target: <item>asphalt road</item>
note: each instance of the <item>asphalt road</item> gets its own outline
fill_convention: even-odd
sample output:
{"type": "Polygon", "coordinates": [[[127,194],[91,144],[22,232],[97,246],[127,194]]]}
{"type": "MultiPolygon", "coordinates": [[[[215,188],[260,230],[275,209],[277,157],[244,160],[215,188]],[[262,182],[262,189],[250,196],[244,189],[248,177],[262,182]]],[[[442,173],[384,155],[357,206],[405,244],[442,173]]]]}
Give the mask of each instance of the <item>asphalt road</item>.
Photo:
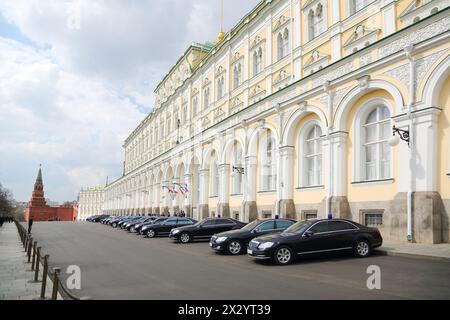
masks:
{"type": "Polygon", "coordinates": [[[377,255],[363,259],[358,259],[348,255],[328,256],[324,258],[311,258],[286,266],[274,266],[267,263],[255,262],[244,255],[235,257],[216,254],[209,247],[207,242],[197,242],[184,245],[173,242],[166,238],[148,239],[100,224],[85,222],[45,222],[33,224],[33,236],[50,256],[51,265],[61,267],[64,273],[68,265],[78,265],[81,269],[81,290],[72,291],[79,296],[89,296],[95,299],[242,299],[272,300],[277,299],[450,299],[450,263],[437,261],[377,255]],[[378,265],[381,270],[381,290],[369,290],[365,284],[369,276],[366,272],[369,265],[378,265]]]}

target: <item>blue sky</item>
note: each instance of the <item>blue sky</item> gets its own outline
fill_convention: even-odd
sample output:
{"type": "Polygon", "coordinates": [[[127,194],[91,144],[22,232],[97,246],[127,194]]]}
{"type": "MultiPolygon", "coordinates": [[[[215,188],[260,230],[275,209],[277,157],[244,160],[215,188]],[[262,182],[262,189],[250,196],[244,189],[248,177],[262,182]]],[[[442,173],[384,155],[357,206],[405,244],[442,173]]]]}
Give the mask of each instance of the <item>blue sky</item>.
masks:
{"type": "MultiPolygon", "coordinates": [[[[79,188],[104,184],[107,176],[111,182],[122,174],[122,142],[150,110],[153,103],[153,89],[191,42],[214,41],[219,31],[219,0],[16,0],[0,2],[0,183],[11,190],[17,200],[28,202],[40,162],[43,167],[44,189],[47,197],[56,201],[76,200],[79,188]]],[[[229,29],[246,13],[257,4],[260,0],[226,0],[224,28],[229,29]]]]}

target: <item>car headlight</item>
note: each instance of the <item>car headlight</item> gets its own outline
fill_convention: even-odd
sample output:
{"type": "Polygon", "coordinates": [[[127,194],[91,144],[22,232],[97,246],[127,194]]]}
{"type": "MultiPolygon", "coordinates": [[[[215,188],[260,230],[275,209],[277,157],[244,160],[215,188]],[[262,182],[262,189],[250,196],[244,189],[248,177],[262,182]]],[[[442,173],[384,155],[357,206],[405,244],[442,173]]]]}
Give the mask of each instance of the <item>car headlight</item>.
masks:
{"type": "Polygon", "coordinates": [[[220,243],[226,241],[227,239],[227,237],[223,237],[225,236],[217,238],[216,242],[220,243]]]}
{"type": "Polygon", "coordinates": [[[180,232],[181,231],[177,229],[171,231],[173,232],[171,233],[176,234],[180,232]]]}
{"type": "Polygon", "coordinates": [[[272,242],[266,242],[261,244],[257,247],[260,248],[258,249],[265,250],[272,247],[275,244],[272,242]]]}

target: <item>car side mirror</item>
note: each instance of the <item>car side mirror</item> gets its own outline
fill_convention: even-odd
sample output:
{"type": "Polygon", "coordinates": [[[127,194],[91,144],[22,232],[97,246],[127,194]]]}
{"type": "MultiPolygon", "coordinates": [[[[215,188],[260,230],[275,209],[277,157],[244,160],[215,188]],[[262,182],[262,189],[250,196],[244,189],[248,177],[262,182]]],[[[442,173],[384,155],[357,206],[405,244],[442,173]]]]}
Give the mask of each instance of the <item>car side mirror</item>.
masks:
{"type": "Polygon", "coordinates": [[[306,231],[303,235],[303,237],[308,238],[313,236],[315,234],[311,231],[306,231]]]}
{"type": "Polygon", "coordinates": [[[256,233],[260,232],[260,229],[258,228],[255,229],[254,230],[253,228],[252,233],[256,233]]]}

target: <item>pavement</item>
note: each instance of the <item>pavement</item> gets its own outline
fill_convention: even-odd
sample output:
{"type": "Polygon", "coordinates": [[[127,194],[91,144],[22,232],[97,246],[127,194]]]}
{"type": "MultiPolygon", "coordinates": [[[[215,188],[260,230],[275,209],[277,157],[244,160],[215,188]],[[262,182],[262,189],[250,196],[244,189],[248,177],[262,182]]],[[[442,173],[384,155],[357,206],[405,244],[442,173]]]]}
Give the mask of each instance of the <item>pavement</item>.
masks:
{"type": "MultiPolygon", "coordinates": [[[[450,299],[450,262],[399,256],[389,256],[378,250],[370,258],[358,259],[350,255],[336,254],[302,259],[288,266],[276,266],[263,262],[256,262],[246,256],[230,256],[213,253],[206,242],[196,242],[184,245],[165,238],[148,239],[100,224],[85,222],[36,222],[33,226],[33,236],[50,256],[51,265],[61,267],[63,279],[69,276],[66,271],[70,265],[78,265],[81,271],[81,289],[71,291],[78,296],[88,296],[94,299],[173,299],[177,300],[216,299],[222,300],[235,299],[243,300],[314,299],[450,299]],[[369,275],[368,268],[376,265],[381,272],[381,289],[370,290],[367,286],[369,275]]],[[[394,249],[389,243],[384,248],[394,249]]]]}
{"type": "Polygon", "coordinates": [[[2,227],[0,227],[0,300],[30,300],[40,297],[41,283],[30,282],[30,280],[34,279],[34,271],[31,271],[31,264],[27,262],[27,258],[16,227],[14,223],[4,223],[2,227]]]}
{"type": "Polygon", "coordinates": [[[433,260],[440,261],[450,261],[450,243],[432,244],[406,243],[388,242],[384,241],[383,246],[377,250],[383,254],[391,256],[398,256],[416,258],[433,260]]]}

